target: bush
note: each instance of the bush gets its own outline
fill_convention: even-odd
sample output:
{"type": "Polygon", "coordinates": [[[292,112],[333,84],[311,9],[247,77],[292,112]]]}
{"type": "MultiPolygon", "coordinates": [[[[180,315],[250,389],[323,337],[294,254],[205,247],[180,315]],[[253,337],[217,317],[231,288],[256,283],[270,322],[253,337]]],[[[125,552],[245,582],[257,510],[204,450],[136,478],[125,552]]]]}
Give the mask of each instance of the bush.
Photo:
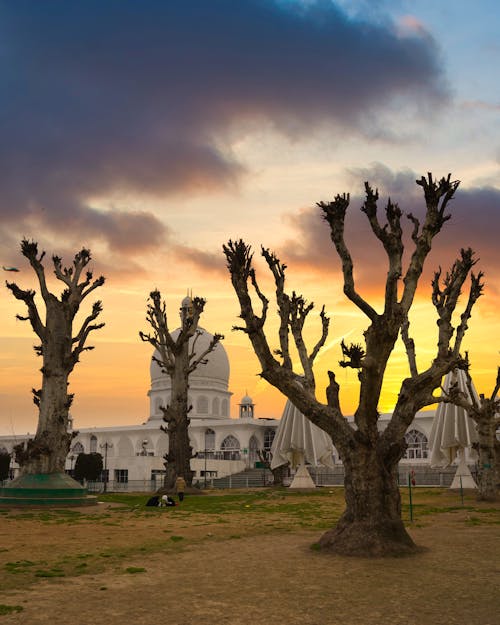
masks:
{"type": "Polygon", "coordinates": [[[85,480],[95,481],[100,478],[103,468],[103,459],[101,454],[94,452],[88,454],[80,453],[77,458],[75,464],[73,475],[75,479],[80,481],[85,480]]]}

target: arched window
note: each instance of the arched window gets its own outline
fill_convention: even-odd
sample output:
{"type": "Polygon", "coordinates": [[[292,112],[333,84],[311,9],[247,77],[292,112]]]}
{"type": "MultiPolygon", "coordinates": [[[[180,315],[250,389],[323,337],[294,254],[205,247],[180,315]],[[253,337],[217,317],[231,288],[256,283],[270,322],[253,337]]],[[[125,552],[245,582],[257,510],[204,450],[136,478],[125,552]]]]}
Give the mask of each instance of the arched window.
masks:
{"type": "Polygon", "coordinates": [[[96,453],[97,451],[97,438],[95,435],[91,435],[90,440],[90,453],[96,453]]]}
{"type": "Polygon", "coordinates": [[[220,412],[219,413],[220,407],[220,403],[218,398],[217,397],[213,399],[212,406],[212,412],[213,416],[219,416],[220,412]]]}
{"type": "Polygon", "coordinates": [[[215,431],[212,429],[207,429],[205,432],[205,437],[204,441],[205,449],[206,452],[212,452],[212,454],[215,450],[215,431]]]}
{"type": "Polygon", "coordinates": [[[264,450],[266,451],[270,451],[276,432],[275,430],[267,427],[264,433],[264,450]]]}
{"type": "Polygon", "coordinates": [[[232,435],[228,435],[221,443],[221,447],[222,455],[224,460],[240,460],[240,444],[238,440],[232,435]]]}
{"type": "Polygon", "coordinates": [[[228,400],[225,398],[224,398],[221,403],[221,416],[228,416],[229,411],[228,406],[228,400]]]}
{"type": "Polygon", "coordinates": [[[199,398],[198,396],[196,408],[197,414],[208,414],[208,398],[205,396],[200,396],[199,398]]]}
{"type": "Polygon", "coordinates": [[[249,441],[249,462],[251,467],[259,460],[259,456],[258,452],[259,448],[259,443],[255,435],[252,435],[249,441]]]}
{"type": "Polygon", "coordinates": [[[428,440],[425,435],[417,430],[413,429],[405,433],[405,440],[407,444],[407,447],[404,458],[412,460],[415,459],[424,459],[428,458],[428,440]]]}
{"type": "Polygon", "coordinates": [[[80,442],[78,442],[74,444],[71,451],[75,454],[85,453],[84,452],[84,447],[82,443],[80,442]]]}

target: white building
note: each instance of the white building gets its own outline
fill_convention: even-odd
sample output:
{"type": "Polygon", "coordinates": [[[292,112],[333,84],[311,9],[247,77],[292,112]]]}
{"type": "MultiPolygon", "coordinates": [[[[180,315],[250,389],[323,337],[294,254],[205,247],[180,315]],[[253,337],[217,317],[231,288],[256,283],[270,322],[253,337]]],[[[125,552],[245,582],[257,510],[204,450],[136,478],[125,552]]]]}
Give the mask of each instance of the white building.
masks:
{"type": "MultiPolygon", "coordinates": [[[[195,479],[222,477],[253,467],[259,460],[259,452],[269,451],[279,420],[255,418],[255,406],[251,398],[245,395],[238,406],[238,418],[231,418],[231,393],[228,388],[230,369],[228,355],[220,342],[207,357],[208,363],[200,365],[189,377],[190,436],[194,457],[191,464],[195,474],[195,479]]],[[[66,470],[71,471],[78,453],[101,452],[109,480],[117,483],[140,482],[152,486],[151,481],[160,483],[164,469],[163,458],[168,446],[168,437],[161,429],[163,415],[160,407],[170,404],[171,378],[163,372],[152,356],[150,367],[151,385],[148,393],[150,408],[148,420],[142,424],[134,426],[125,426],[78,428],[78,434],[72,442],[66,465],[66,470]]],[[[0,449],[12,454],[14,445],[27,439],[29,435],[0,437],[0,449]]],[[[196,344],[196,351],[202,353],[212,339],[212,335],[201,328],[196,344]]]]}
{"type": "MultiPolygon", "coordinates": [[[[194,455],[191,464],[196,480],[228,476],[253,467],[259,460],[259,452],[269,452],[279,420],[256,418],[254,403],[250,397],[244,396],[238,405],[236,418],[231,418],[231,393],[228,387],[230,368],[228,357],[223,345],[219,343],[207,357],[207,364],[199,366],[189,377],[189,403],[192,407],[190,414],[190,437],[194,455]]],[[[161,430],[162,418],[161,406],[169,405],[171,385],[169,376],[163,373],[152,356],[150,367],[151,385],[148,393],[150,408],[146,423],[134,426],[79,428],[68,455],[66,469],[71,472],[78,453],[98,452],[102,454],[109,481],[119,484],[130,483],[130,488],[154,488],[155,482],[159,485],[164,468],[163,456],[167,452],[168,436],[161,430]]],[[[407,433],[408,447],[405,460],[412,465],[428,465],[428,443],[434,411],[420,412],[407,433]]],[[[0,451],[11,453],[15,444],[27,439],[26,436],[0,436],[0,451]]],[[[202,329],[195,345],[201,354],[213,337],[209,332],[202,329]]],[[[388,422],[390,415],[382,415],[380,421],[381,429],[388,422]]]]}

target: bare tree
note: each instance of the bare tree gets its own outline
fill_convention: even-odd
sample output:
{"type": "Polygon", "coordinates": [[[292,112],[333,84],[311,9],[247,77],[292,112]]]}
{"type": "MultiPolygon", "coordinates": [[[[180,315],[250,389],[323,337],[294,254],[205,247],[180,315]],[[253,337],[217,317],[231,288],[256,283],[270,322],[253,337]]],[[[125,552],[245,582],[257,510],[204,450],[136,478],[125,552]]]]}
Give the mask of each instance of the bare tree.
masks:
{"type": "MultiPolygon", "coordinates": [[[[360,294],[355,287],[352,258],[344,238],[344,223],[350,195],[337,195],[333,201],[318,203],[330,228],[331,237],[342,264],[345,295],[368,317],[369,325],[364,333],[365,345],[342,345],[343,360],[339,365],[357,369],[360,383],[359,403],[352,426],[342,414],[339,399],[339,388],[334,373],[330,371],[325,404],[317,400],[315,390],[314,361],[328,334],[329,320],[323,307],[320,313],[321,334],[315,346],[309,352],[303,338],[303,326],[314,305],[294,292],[290,295],[285,292],[285,266],[274,254],[263,248],[262,253],[274,277],[279,317],[279,348],[273,352],[264,332],[269,302],[258,286],[250,248],[243,241],[229,242],[224,249],[233,286],[238,297],[244,326],[234,328],[247,333],[262,368],[261,376],[286,395],[301,412],[330,435],[344,464],[346,509],[336,527],[323,534],[319,544],[326,550],[349,555],[382,555],[412,553],[416,548],[402,521],[400,496],[397,477],[398,463],[406,448],[405,433],[418,410],[437,401],[432,393],[440,384],[443,375],[460,363],[459,342],[450,346],[453,333],[452,317],[462,287],[475,262],[471,250],[464,250],[443,281],[438,271],[433,280],[433,302],[438,315],[438,342],[436,358],[425,371],[418,373],[413,340],[408,336],[408,316],[422,271],[433,240],[450,216],[445,211],[459,184],[448,177],[435,182],[430,174],[416,182],[424,189],[426,208],[423,224],[411,214],[413,250],[406,271],[403,275],[403,236],[400,207],[389,200],[385,208],[386,224],[381,226],[377,214],[378,193],[365,183],[366,198],[362,207],[374,234],[386,251],[389,266],[385,286],[384,310],[379,314],[360,294]],[[410,377],[404,379],[392,417],[383,433],[378,430],[378,404],[387,363],[402,330],[410,364],[410,377]],[[290,343],[295,345],[303,372],[293,372],[290,343]],[[249,282],[260,300],[261,312],[255,313],[249,282]]],[[[481,293],[480,278],[472,276],[469,301],[456,332],[462,337],[473,305],[481,293]]]]}
{"type": "Polygon", "coordinates": [[[169,445],[165,460],[166,473],[164,487],[169,490],[173,488],[177,476],[183,476],[189,487],[192,483],[193,473],[190,466],[192,455],[192,448],[190,444],[188,429],[190,421],[189,414],[192,407],[188,405],[189,376],[198,366],[208,363],[207,357],[224,337],[220,334],[215,334],[207,346],[198,353],[197,342],[202,333],[199,327],[199,320],[206,302],[202,297],[185,298],[181,310],[181,326],[177,334],[169,332],[166,305],[161,299],[161,293],[156,290],[151,292],[146,315],[146,319],[152,329],[152,333],[138,332],[143,341],[148,342],[157,350],[159,357],[153,356],[153,358],[171,380],[171,397],[169,406],[161,407],[165,424],[161,429],[168,434],[169,445]]]}
{"type": "Polygon", "coordinates": [[[500,467],[498,465],[498,442],[496,436],[497,429],[500,425],[500,400],[497,396],[500,389],[500,367],[497,371],[497,377],[495,386],[490,397],[480,394],[478,402],[472,388],[472,381],[469,371],[467,358],[463,366],[467,376],[467,383],[471,401],[459,390],[458,384],[452,386],[445,401],[449,402],[464,408],[475,422],[477,427],[478,437],[477,449],[478,453],[478,475],[479,499],[487,501],[495,501],[497,497],[498,480],[500,467]]]}
{"type": "Polygon", "coordinates": [[[41,318],[35,299],[35,290],[22,290],[16,283],[5,283],[16,299],[23,301],[28,309],[28,316],[17,315],[18,320],[29,321],[41,344],[34,347],[36,353],[43,358],[42,375],[42,389],[32,389],[35,404],[39,409],[39,418],[35,438],[16,448],[16,459],[20,466],[22,474],[31,474],[63,472],[72,436],[68,431],[68,414],[74,395],[68,393],[68,379],[82,352],[94,347],[85,345],[90,333],[103,327],[105,323],[93,323],[103,310],[100,300],[93,304],[91,313],[86,317],[77,333],[73,337],[73,323],[82,302],[89,294],[105,282],[102,276],[92,282],[92,271],[86,271],[82,279],[82,273],[91,260],[90,250],[83,249],[75,255],[72,266],[63,267],[61,257],[52,256],[55,275],[65,286],[59,297],[48,290],[43,259],[46,252],[38,253],[38,243],[24,239],[21,243],[21,252],[28,260],[36,274],[45,308],[45,323],[41,318]]]}

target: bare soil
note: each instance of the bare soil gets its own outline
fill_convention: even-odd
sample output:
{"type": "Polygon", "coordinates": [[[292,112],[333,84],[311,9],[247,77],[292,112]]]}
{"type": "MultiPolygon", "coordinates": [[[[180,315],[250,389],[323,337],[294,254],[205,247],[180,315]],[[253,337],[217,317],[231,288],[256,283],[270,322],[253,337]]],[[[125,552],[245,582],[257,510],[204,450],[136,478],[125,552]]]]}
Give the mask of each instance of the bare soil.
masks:
{"type": "Polygon", "coordinates": [[[341,508],[342,496],[336,493],[330,499],[322,496],[320,521],[290,512],[291,499],[287,497],[288,512],[280,513],[280,506],[261,515],[258,502],[221,514],[187,513],[181,506],[165,510],[133,509],[106,503],[81,511],[48,512],[12,510],[0,514],[0,608],[17,610],[0,616],[0,624],[100,625],[169,623],[175,625],[418,625],[499,625],[500,545],[499,507],[469,501],[453,510],[446,493],[425,510],[421,509],[408,529],[416,543],[426,549],[412,557],[393,559],[348,558],[323,554],[312,547],[341,508]]]}

